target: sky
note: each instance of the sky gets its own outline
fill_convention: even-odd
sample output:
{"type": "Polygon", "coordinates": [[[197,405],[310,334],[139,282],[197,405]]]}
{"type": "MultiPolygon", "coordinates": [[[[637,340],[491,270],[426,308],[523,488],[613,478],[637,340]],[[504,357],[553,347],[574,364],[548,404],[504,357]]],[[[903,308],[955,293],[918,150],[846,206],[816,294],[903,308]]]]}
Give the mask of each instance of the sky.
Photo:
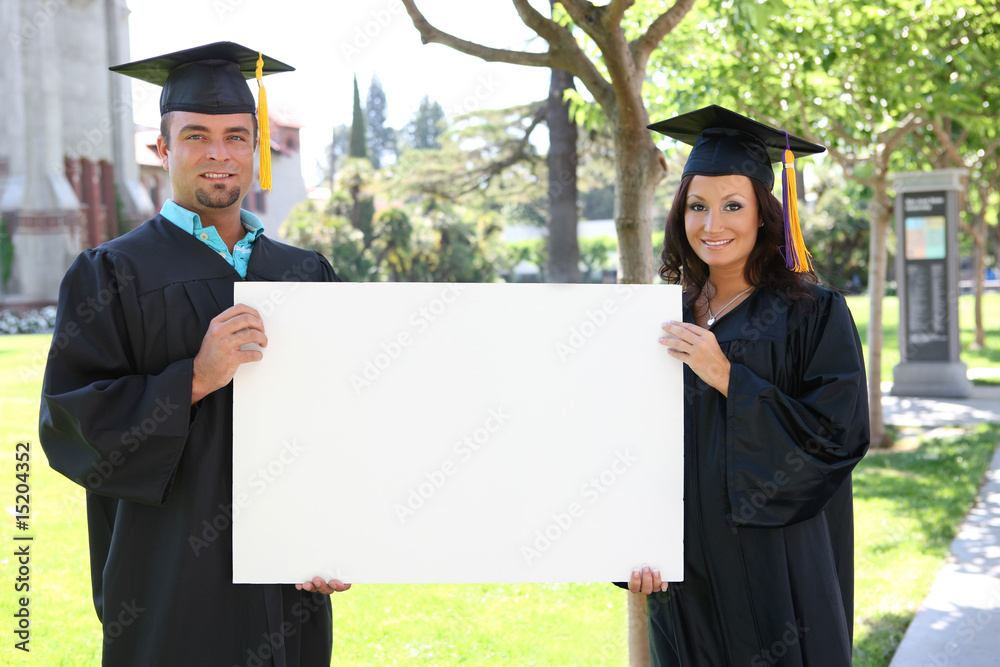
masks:
{"type": "MultiPolygon", "coordinates": [[[[265,77],[269,109],[301,124],[303,170],[307,186],[315,185],[319,178],[315,166],[323,157],[335,125],[350,125],[353,93],[352,76],[357,75],[363,104],[372,75],[377,73],[387,97],[388,125],[398,129],[410,120],[424,94],[439,102],[449,116],[478,109],[501,108],[546,98],[550,73],[545,69],[485,62],[437,44],[423,45],[400,0],[145,0],[129,0],[131,59],[137,60],[217,41],[235,41],[295,67],[297,71],[265,77]]],[[[509,0],[417,0],[417,6],[433,26],[466,39],[501,48],[542,51],[546,44],[523,24],[509,0]]],[[[136,82],[133,89],[136,123],[158,128],[159,88],[136,82]]],[[[541,13],[548,15],[548,0],[531,2],[541,13]]],[[[256,83],[250,83],[256,97],[256,83]]]]}

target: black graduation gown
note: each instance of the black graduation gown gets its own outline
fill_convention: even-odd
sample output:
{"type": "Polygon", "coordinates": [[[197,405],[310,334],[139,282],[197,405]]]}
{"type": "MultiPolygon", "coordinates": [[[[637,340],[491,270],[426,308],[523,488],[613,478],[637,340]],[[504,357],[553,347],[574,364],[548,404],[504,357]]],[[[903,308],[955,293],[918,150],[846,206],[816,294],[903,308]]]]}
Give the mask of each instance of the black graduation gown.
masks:
{"type": "Polygon", "coordinates": [[[670,584],[668,591],[649,596],[650,647],[654,666],[717,667],[850,667],[853,623],[853,509],[851,471],[867,450],[869,439],[868,402],[862,349],[853,320],[841,294],[813,286],[811,299],[788,300],[771,290],[759,289],[715,324],[712,330],[732,365],[727,399],[685,367],[685,581],[670,584]]]}
{"type": "MultiPolygon", "coordinates": [[[[103,665],[124,667],[239,666],[329,666],[331,657],[332,623],[329,596],[296,590],[293,585],[233,585],[232,580],[232,383],[191,406],[193,361],[212,318],[233,305],[233,285],[243,278],[212,250],[159,215],[124,236],[80,254],[62,282],[55,333],[44,378],[40,414],[40,441],[52,467],[86,489],[92,581],[95,606],[104,628],[103,665]]],[[[339,281],[323,255],[281,244],[262,235],[258,237],[248,263],[247,280],[282,281],[339,281]]]]}

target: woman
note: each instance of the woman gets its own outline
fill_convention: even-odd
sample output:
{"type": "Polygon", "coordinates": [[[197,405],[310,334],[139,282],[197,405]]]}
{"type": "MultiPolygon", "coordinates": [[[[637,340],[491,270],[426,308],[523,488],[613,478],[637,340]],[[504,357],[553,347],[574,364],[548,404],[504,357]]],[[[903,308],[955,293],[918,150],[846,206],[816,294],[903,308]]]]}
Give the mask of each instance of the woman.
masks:
{"type": "Polygon", "coordinates": [[[860,340],[842,295],[818,286],[798,233],[793,180],[786,186],[785,207],[772,196],[773,162],[781,160],[787,146],[802,156],[824,149],[719,107],[710,107],[653,125],[649,128],[694,145],[666,223],[660,276],[684,287],[685,321],[665,323],[662,343],[685,367],[685,570],[683,582],[662,583],[658,573],[646,567],[633,573],[630,591],[648,595],[650,643],[653,665],[690,667],[780,665],[837,667],[850,665],[853,619],[853,521],[851,471],[867,450],[869,434],[866,386],[860,340]]]}

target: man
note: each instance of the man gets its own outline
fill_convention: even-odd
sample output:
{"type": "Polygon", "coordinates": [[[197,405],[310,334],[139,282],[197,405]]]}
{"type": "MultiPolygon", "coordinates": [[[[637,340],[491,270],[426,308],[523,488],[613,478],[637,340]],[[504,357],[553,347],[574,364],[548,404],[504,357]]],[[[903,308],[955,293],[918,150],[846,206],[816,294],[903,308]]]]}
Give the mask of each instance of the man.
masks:
{"type": "MultiPolygon", "coordinates": [[[[40,416],[40,439],[52,467],[86,488],[94,602],[104,627],[103,665],[124,667],[197,665],[294,667],[330,664],[332,626],[329,593],[350,588],[339,581],[317,579],[301,585],[233,585],[232,580],[232,379],[240,364],[261,360],[261,351],[240,349],[244,344],[268,345],[262,319],[252,307],[233,304],[233,286],[238,280],[339,281],[323,255],[286,246],[263,236],[260,220],[239,208],[253,178],[258,119],[246,78],[253,75],[259,54],[232,43],[218,43],[112,69],[163,85],[159,150],[163,167],[169,171],[174,195],[157,215],[132,232],[79,255],[61,285],[55,338],[44,377],[40,416]]],[[[264,72],[291,70],[287,65],[260,56],[264,72]]]]}

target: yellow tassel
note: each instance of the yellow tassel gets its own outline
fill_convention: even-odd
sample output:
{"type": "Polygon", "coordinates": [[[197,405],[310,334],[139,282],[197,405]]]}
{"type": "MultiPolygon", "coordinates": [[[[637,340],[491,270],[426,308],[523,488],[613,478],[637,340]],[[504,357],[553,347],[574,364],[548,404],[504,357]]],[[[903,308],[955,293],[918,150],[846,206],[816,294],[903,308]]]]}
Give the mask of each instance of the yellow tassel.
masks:
{"type": "Polygon", "coordinates": [[[791,150],[785,149],[784,154],[784,163],[786,183],[785,204],[787,210],[786,253],[791,253],[787,263],[792,271],[799,272],[807,272],[811,270],[810,254],[806,248],[802,234],[799,219],[797,204],[797,192],[794,165],[794,156],[791,150]]]}
{"type": "Polygon", "coordinates": [[[262,74],[263,62],[262,53],[258,51],[259,56],[256,66],[256,77],[259,87],[259,101],[257,113],[259,127],[260,145],[260,161],[259,178],[262,191],[269,191],[271,187],[271,164],[269,120],[266,95],[266,91],[262,83],[262,74]]]}

